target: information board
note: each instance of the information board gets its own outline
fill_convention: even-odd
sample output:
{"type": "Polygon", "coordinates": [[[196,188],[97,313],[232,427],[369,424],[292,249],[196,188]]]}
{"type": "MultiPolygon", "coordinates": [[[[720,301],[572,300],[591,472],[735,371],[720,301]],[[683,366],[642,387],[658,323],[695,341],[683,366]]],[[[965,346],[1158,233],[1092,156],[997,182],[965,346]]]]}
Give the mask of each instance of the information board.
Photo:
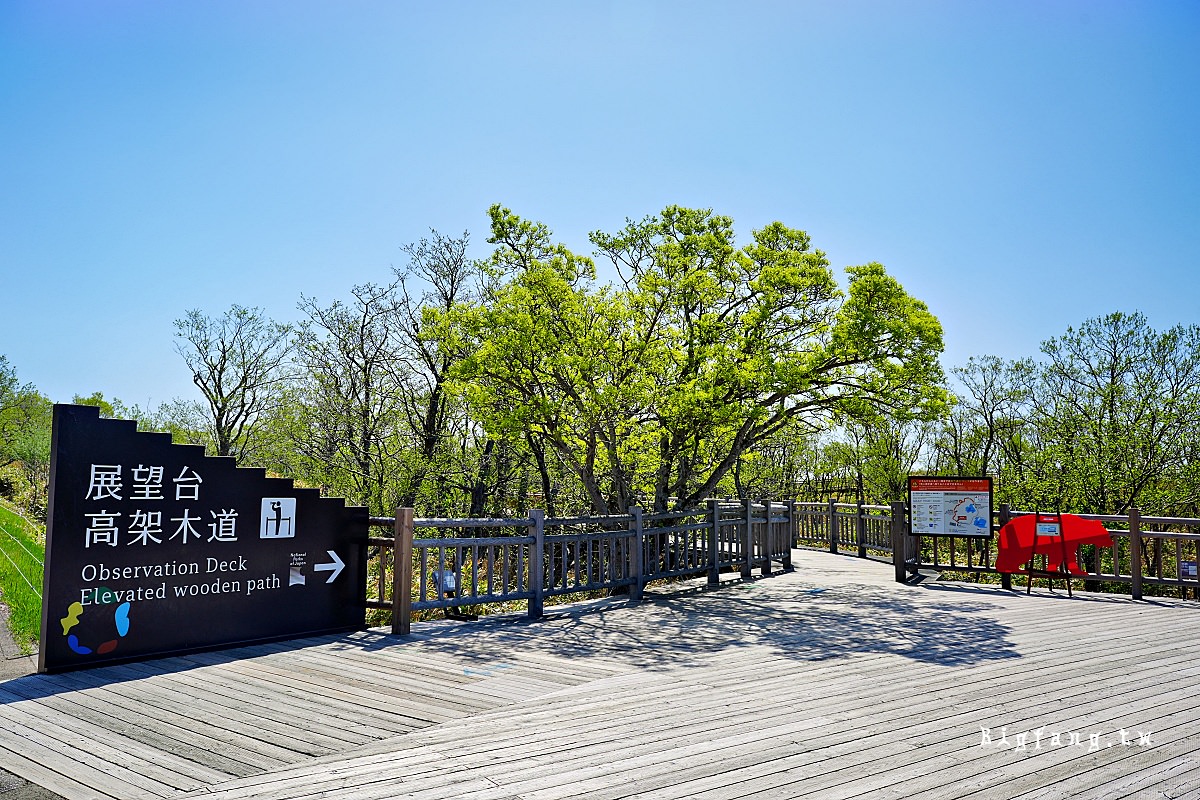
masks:
{"type": "Polygon", "coordinates": [[[132,421],[100,419],[98,409],[89,406],[55,405],[39,670],[55,671],[250,642],[364,628],[365,621],[365,548],[368,518],[366,508],[348,508],[340,499],[322,498],[316,489],[295,488],[291,480],[267,477],[262,469],[237,468],[232,458],[205,457],[203,447],[172,444],[168,434],[138,432],[132,421]]]}
{"type": "Polygon", "coordinates": [[[908,487],[910,518],[910,533],[914,535],[945,535],[991,537],[992,479],[987,477],[950,477],[908,476],[908,487]]]}

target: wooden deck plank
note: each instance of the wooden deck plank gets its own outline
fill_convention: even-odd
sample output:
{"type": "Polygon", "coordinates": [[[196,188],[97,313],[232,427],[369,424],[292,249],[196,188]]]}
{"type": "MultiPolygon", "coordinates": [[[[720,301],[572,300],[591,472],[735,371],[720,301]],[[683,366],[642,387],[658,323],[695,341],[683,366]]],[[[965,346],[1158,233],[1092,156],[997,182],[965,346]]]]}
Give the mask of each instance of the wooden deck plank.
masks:
{"type": "MultiPolygon", "coordinates": [[[[35,707],[39,701],[26,699],[0,688],[0,713],[13,715],[20,720],[39,720],[46,730],[54,731],[65,740],[76,736],[96,739],[99,732],[94,724],[67,714],[56,713],[54,709],[35,707]]],[[[206,785],[228,779],[229,773],[205,765],[153,746],[148,746],[127,737],[118,737],[123,752],[146,763],[157,764],[201,785],[206,785]]]]}
{"type": "MultiPolygon", "coordinates": [[[[159,687],[159,691],[170,697],[171,708],[197,708],[200,715],[213,718],[219,727],[231,726],[235,729],[254,728],[276,737],[292,737],[301,752],[314,756],[345,749],[348,742],[352,745],[372,741],[373,737],[349,734],[344,728],[336,729],[336,735],[328,735],[326,726],[312,724],[309,714],[292,711],[276,698],[260,699],[235,690],[225,694],[220,683],[213,679],[203,680],[184,674],[175,674],[170,683],[159,687]]],[[[319,704],[312,704],[310,713],[322,713],[319,704]]]]}
{"type": "Polygon", "coordinates": [[[390,714],[382,710],[379,698],[362,692],[346,691],[336,684],[325,684],[312,681],[308,676],[291,671],[284,665],[276,665],[255,660],[242,663],[229,664],[222,667],[221,673],[242,683],[251,691],[258,690],[316,701],[321,707],[330,709],[336,718],[382,733],[403,733],[415,727],[422,727],[433,721],[447,717],[442,713],[409,714],[410,708],[390,714]]]}
{"type": "Polygon", "coordinates": [[[119,795],[133,789],[146,795],[160,797],[175,793],[174,789],[195,787],[198,782],[182,780],[178,776],[149,763],[130,757],[118,748],[109,747],[103,742],[80,736],[64,735],[60,728],[52,735],[20,721],[10,714],[0,714],[0,729],[5,735],[6,747],[8,741],[20,741],[21,755],[25,758],[49,763],[70,764],[88,786],[107,794],[119,795]]]}
{"type": "MultiPolygon", "coordinates": [[[[771,761],[777,753],[769,746],[757,746],[747,755],[741,755],[740,746],[760,741],[769,743],[778,736],[796,732],[801,726],[784,725],[771,728],[757,726],[742,738],[721,737],[719,731],[696,747],[680,747],[689,741],[685,738],[644,748],[651,767],[660,761],[667,769],[660,771],[670,784],[695,776],[720,775],[744,767],[757,766],[755,784],[757,792],[766,789],[770,782],[765,780],[763,773],[779,767],[771,761]],[[723,750],[726,757],[719,757],[723,750]]],[[[572,763],[570,758],[558,765],[564,788],[587,789],[590,797],[623,796],[628,787],[617,788],[611,794],[581,781],[588,776],[570,771],[572,763]]],[[[851,782],[855,777],[847,772],[845,763],[839,758],[826,772],[836,778],[833,782],[815,787],[817,796],[832,797],[831,786],[851,782]]],[[[621,764],[631,769],[636,766],[641,742],[639,737],[638,746],[631,745],[623,749],[621,764]]],[[[924,761],[939,755],[933,747],[922,745],[920,759],[909,758],[920,773],[929,767],[924,761]]],[[[881,765],[890,769],[868,770],[863,774],[880,776],[889,781],[899,774],[893,765],[881,765]]],[[[804,768],[806,783],[813,784],[814,766],[819,759],[798,758],[808,762],[804,768]]],[[[697,786],[683,786],[677,792],[653,796],[695,796],[697,786]]],[[[900,747],[891,751],[912,757],[913,746],[899,742],[900,747]]],[[[875,736],[870,753],[877,755],[888,748],[880,745],[880,737],[875,736]]],[[[532,769],[521,767],[522,780],[537,776],[537,766],[532,769]]],[[[550,793],[529,796],[552,797],[557,795],[550,793]]],[[[638,789],[645,790],[649,784],[641,783],[638,789]]],[[[795,749],[784,745],[783,753],[795,749]]],[[[603,763],[603,759],[592,759],[592,763],[603,763]]]]}
{"type": "MultiPolygon", "coordinates": [[[[252,712],[255,719],[266,718],[343,742],[361,743],[413,729],[420,721],[414,720],[407,727],[390,724],[385,728],[374,727],[370,724],[371,716],[340,708],[332,704],[272,685],[268,679],[257,680],[252,677],[232,676],[216,669],[199,668],[194,672],[173,674],[169,680],[183,691],[219,698],[219,702],[244,714],[252,712]]],[[[394,716],[388,723],[396,722],[394,716]]]]}
{"type": "MultiPolygon", "coordinates": [[[[903,787],[904,795],[926,798],[1008,797],[1022,785],[1051,783],[1056,772],[1071,776],[1071,789],[1080,786],[1075,775],[1082,769],[1081,762],[1090,762],[1090,754],[1061,747],[1045,747],[1041,752],[972,752],[961,747],[952,748],[923,745],[907,753],[873,745],[872,749],[880,758],[839,765],[839,769],[814,769],[802,759],[788,757],[788,770],[773,773],[772,779],[763,782],[773,787],[763,797],[809,797],[835,800],[858,797],[888,796],[895,787],[903,787]]],[[[774,770],[783,764],[770,764],[767,768],[774,770]]],[[[1115,757],[1116,751],[1107,751],[1106,756],[1115,757]]]]}
{"type": "Polygon", "coordinates": [[[1102,798],[1117,800],[1128,800],[1132,798],[1152,797],[1159,798],[1168,797],[1173,798],[1200,797],[1200,770],[1196,769],[1200,761],[1200,756],[1194,748],[1187,752],[1163,762],[1140,768],[1104,785],[1098,786],[1080,796],[1080,800],[1098,800],[1102,798]]]}
{"type": "MultiPolygon", "coordinates": [[[[1200,796],[1200,787],[1186,767],[1200,757],[1192,688],[1200,660],[1200,644],[1179,634],[1200,620],[1200,604],[1035,591],[1033,595],[962,586],[893,584],[889,565],[801,551],[796,572],[704,590],[701,586],[655,592],[637,609],[615,601],[590,614],[565,606],[537,625],[512,620],[417,625],[417,635],[400,641],[373,631],[252,647],[46,679],[28,698],[0,687],[0,767],[39,774],[67,798],[91,797],[58,768],[21,755],[22,733],[43,745],[38,759],[61,760],[66,741],[82,742],[90,731],[136,748],[113,762],[132,771],[174,742],[219,740],[230,761],[185,775],[178,755],[143,774],[96,777],[114,797],[174,796],[266,800],[412,798],[559,800],[587,795],[590,800],[923,797],[1137,797],[1163,790],[1200,796]],[[1027,731],[1043,723],[1087,733],[1150,725],[1154,746],[1090,754],[1063,747],[1030,754],[980,746],[982,727],[1027,731]],[[148,722],[151,736],[99,719],[102,707],[148,722]],[[191,706],[191,719],[174,720],[191,706]]],[[[95,751],[89,770],[99,771],[104,750],[95,751]]]]}
{"type": "Polygon", "coordinates": [[[85,797],[94,800],[121,800],[128,796],[123,786],[117,794],[107,794],[92,783],[85,783],[72,776],[55,770],[46,764],[61,764],[70,770],[71,764],[40,757],[40,753],[30,750],[22,740],[14,742],[0,740],[0,760],[7,769],[31,782],[43,787],[54,787],[55,791],[68,797],[85,797]]]}
{"type": "MultiPolygon", "coordinates": [[[[542,732],[534,744],[527,745],[527,749],[534,749],[543,745],[554,747],[558,735],[579,739],[575,731],[570,729],[560,733],[548,724],[557,715],[564,712],[554,707],[548,712],[544,711],[545,704],[541,704],[543,710],[539,712],[531,711],[521,714],[521,719],[524,727],[540,728],[542,732]]],[[[703,722],[705,718],[697,705],[681,706],[675,698],[671,697],[669,687],[656,687],[662,701],[670,703],[670,707],[681,713],[674,715],[683,717],[683,723],[672,722],[669,730],[682,736],[698,721],[703,722]]],[[[806,700],[805,707],[810,712],[822,700],[829,706],[828,713],[835,716],[849,715],[853,719],[861,719],[856,709],[840,697],[806,700]]],[[[660,703],[653,706],[648,706],[644,714],[626,712],[623,716],[623,722],[628,726],[641,726],[649,718],[662,717],[669,707],[660,703]]],[[[863,710],[873,710],[882,714],[887,713],[889,705],[874,698],[859,696],[856,700],[867,703],[863,710]]],[[[907,698],[893,698],[889,704],[903,704],[910,720],[923,711],[922,707],[913,705],[907,698]]],[[[727,723],[728,717],[724,701],[717,701],[708,713],[719,722],[727,723]]],[[[794,713],[785,706],[777,706],[776,709],[765,709],[756,714],[761,719],[780,709],[787,714],[794,713]]],[[[831,723],[834,717],[824,717],[821,722],[825,725],[826,740],[835,728],[831,723]]],[[[936,699],[928,702],[925,710],[938,711],[944,709],[944,705],[936,699]]],[[[1030,697],[1040,697],[1043,693],[1040,687],[1033,685],[1027,693],[1030,697]]],[[[601,705],[597,711],[601,716],[613,714],[616,709],[601,705]]],[[[691,686],[683,687],[681,697],[698,694],[691,686]]],[[[488,748],[502,748],[505,743],[487,741],[488,748]]],[[[940,717],[933,725],[944,726],[947,717],[940,717]]],[[[593,701],[589,706],[589,711],[595,711],[598,702],[593,701]]],[[[453,747],[453,742],[445,742],[446,746],[453,747]]],[[[569,698],[568,705],[577,701],[569,698]]],[[[562,702],[562,698],[556,698],[556,702],[562,702]]],[[[479,739],[471,739],[472,744],[479,739]]],[[[456,750],[455,755],[463,755],[456,750]]],[[[1122,666],[1119,671],[1126,672],[1122,666]]],[[[507,730],[506,735],[514,731],[507,730]]]]}
{"type": "Polygon", "coordinates": [[[146,725],[174,738],[194,744],[236,748],[241,751],[255,753],[275,763],[290,763],[305,755],[322,755],[330,751],[324,748],[313,749],[293,737],[273,733],[253,719],[208,713],[202,700],[182,700],[165,685],[147,681],[142,683],[136,696],[129,696],[126,687],[88,687],[74,694],[77,702],[87,703],[90,707],[126,717],[136,717],[146,725]]]}
{"type": "Polygon", "coordinates": [[[170,754],[180,753],[201,766],[229,776],[250,775],[279,764],[266,760],[260,760],[254,765],[247,765],[245,754],[219,743],[219,747],[192,747],[190,742],[178,739],[145,725],[138,719],[127,719],[109,714],[105,708],[96,708],[83,697],[62,695],[40,699],[36,703],[20,704],[19,711],[39,721],[38,728],[53,731],[68,727],[58,721],[68,719],[90,732],[94,739],[129,742],[149,750],[170,754]]]}
{"type": "MultiPolygon", "coordinates": [[[[578,784],[572,783],[567,785],[573,785],[576,787],[574,788],[579,788],[578,784]]],[[[469,769],[470,767],[469,765],[465,764],[463,766],[469,769]]],[[[527,769],[522,771],[527,772],[527,769]]]]}

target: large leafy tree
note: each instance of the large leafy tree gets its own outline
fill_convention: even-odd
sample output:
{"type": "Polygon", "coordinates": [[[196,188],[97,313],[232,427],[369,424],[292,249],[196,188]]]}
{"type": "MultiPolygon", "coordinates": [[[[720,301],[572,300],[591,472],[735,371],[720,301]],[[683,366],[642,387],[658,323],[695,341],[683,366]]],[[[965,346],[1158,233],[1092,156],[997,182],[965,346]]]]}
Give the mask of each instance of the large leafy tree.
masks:
{"type": "Polygon", "coordinates": [[[622,320],[619,306],[611,302],[606,292],[592,289],[593,263],[552,242],[548,227],[523,220],[502,207],[491,207],[492,234],[488,241],[497,246],[484,268],[489,280],[480,303],[460,305],[440,320],[443,339],[465,356],[452,371],[456,383],[471,405],[472,412],[493,438],[521,442],[538,465],[543,503],[552,515],[557,511],[553,461],[559,460],[579,481],[593,508],[608,511],[600,449],[602,440],[632,423],[621,415],[630,410],[614,396],[628,390],[621,379],[630,366],[618,354],[622,320]]]}
{"type": "Polygon", "coordinates": [[[735,249],[732,220],[708,211],[671,206],[658,215],[627,226],[616,235],[593,234],[593,241],[618,268],[624,278],[635,340],[647,343],[642,368],[657,379],[653,419],[658,454],[653,489],[656,507],[664,507],[670,497],[687,506],[708,495],[744,454],[796,422],[814,431],[839,418],[938,414],[944,402],[937,359],[942,347],[940,325],[924,304],[909,296],[879,263],[848,268],[849,293],[839,289],[824,253],[813,248],[808,234],[776,222],[754,232],[750,244],[735,249]]]}
{"type": "Polygon", "coordinates": [[[749,451],[793,425],[813,431],[834,420],[886,414],[899,418],[937,413],[945,400],[940,384],[941,329],[936,319],[877,264],[849,268],[849,292],[839,289],[823,253],[813,249],[806,233],[775,223],[753,233],[751,243],[737,249],[731,220],[708,211],[673,207],[612,234],[594,233],[591,241],[622,275],[619,287],[595,287],[593,262],[553,242],[549,229],[495,205],[491,210],[494,287],[482,303],[456,310],[453,327],[469,354],[455,374],[487,428],[499,435],[524,436],[535,458],[552,454],[577,477],[592,508],[601,512],[618,509],[642,495],[652,496],[655,508],[692,504],[711,493],[749,451]]]}

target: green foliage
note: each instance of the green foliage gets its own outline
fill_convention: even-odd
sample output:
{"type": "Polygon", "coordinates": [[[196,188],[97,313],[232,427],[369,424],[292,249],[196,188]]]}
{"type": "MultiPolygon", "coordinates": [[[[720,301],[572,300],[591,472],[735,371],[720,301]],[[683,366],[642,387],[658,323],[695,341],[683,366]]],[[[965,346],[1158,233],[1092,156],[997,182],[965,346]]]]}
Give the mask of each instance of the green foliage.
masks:
{"type": "Polygon", "coordinates": [[[378,510],[386,504],[386,476],[391,462],[399,455],[397,429],[400,423],[399,378],[400,363],[395,345],[396,327],[392,320],[396,304],[395,285],[364,284],[353,288],[350,302],[336,301],[326,307],[307,297],[300,303],[308,318],[297,336],[297,355],[305,377],[292,398],[302,407],[295,416],[299,438],[295,439],[320,468],[321,480],[348,488],[347,498],[378,510]]]}
{"type": "Polygon", "coordinates": [[[1200,326],[1176,326],[1161,333],[1152,329],[1143,315],[1118,313],[1091,319],[1042,344],[1043,361],[1005,361],[992,357],[973,359],[954,373],[963,387],[958,403],[939,437],[937,452],[940,469],[959,472],[992,471],[998,474],[998,501],[1021,507],[1100,513],[1124,513],[1134,505],[1161,514],[1185,516],[1200,513],[1200,486],[1196,467],[1200,440],[1200,326]]]}
{"type": "Polygon", "coordinates": [[[52,404],[30,384],[20,384],[15,371],[4,356],[0,354],[0,466],[5,472],[0,484],[0,493],[35,517],[44,519],[46,512],[46,488],[49,472],[52,422],[52,404]]]}
{"type": "Polygon", "coordinates": [[[825,449],[823,466],[826,472],[848,475],[854,485],[853,499],[862,503],[883,504],[906,497],[908,476],[920,472],[929,446],[936,432],[936,423],[927,419],[899,420],[876,416],[865,421],[849,421],[841,427],[839,438],[829,442],[825,449]]]}
{"type": "Polygon", "coordinates": [[[1036,427],[1037,456],[1020,464],[1038,479],[1038,487],[1051,499],[1078,508],[1098,508],[1121,514],[1131,507],[1143,504],[1158,508],[1179,508],[1197,503],[1196,488],[1169,479],[1191,465],[1200,445],[1196,422],[1200,417],[1200,326],[1178,326],[1160,333],[1151,329],[1143,315],[1115,313],[1086,323],[1042,344],[1046,360],[1029,401],[1031,419],[1036,427]]]}
{"type": "Polygon", "coordinates": [[[591,507],[598,512],[619,509],[648,494],[657,508],[692,504],[712,493],[746,456],[784,431],[818,431],[836,419],[886,415],[898,418],[934,416],[946,405],[937,358],[941,348],[941,327],[923,304],[908,296],[878,263],[849,269],[849,294],[839,290],[823,253],[812,249],[808,234],[776,222],[752,234],[752,242],[738,250],[730,218],[674,206],[612,234],[593,232],[592,241],[621,274],[622,286],[594,286],[592,262],[552,242],[550,230],[496,205],[491,210],[493,255],[487,266],[494,282],[483,303],[455,308],[446,325],[468,354],[452,373],[471,408],[491,435],[510,439],[523,433],[530,448],[551,451],[580,483],[591,507]]]}
{"type": "Polygon", "coordinates": [[[44,533],[16,512],[0,503],[0,598],[9,609],[9,627],[15,641],[26,652],[31,651],[39,636],[41,615],[42,564],[44,560],[44,533]]]}
{"type": "MultiPolygon", "coordinates": [[[[177,346],[203,398],[202,404],[179,400],[151,412],[97,394],[75,398],[110,415],[136,419],[144,430],[169,430],[177,441],[204,442],[210,449],[385,513],[406,504],[425,514],[512,514],[538,505],[552,515],[561,510],[623,511],[630,505],[689,506],[714,493],[794,495],[798,483],[812,484],[823,468],[818,438],[834,426],[928,419],[943,411],[946,402],[937,360],[942,344],[938,321],[877,263],[848,268],[844,287],[806,232],[774,221],[739,243],[731,219],[708,210],[674,206],[614,231],[591,233],[596,258],[612,262],[620,279],[609,286],[597,283],[595,262],[555,241],[549,228],[495,204],[489,211],[491,253],[480,263],[466,259],[468,237],[433,236],[403,248],[410,260],[391,283],[354,286],[348,298],[327,303],[301,297],[305,323],[297,328],[272,322],[260,310],[234,305],[219,317],[192,310],[176,322],[177,346]]],[[[874,472],[860,470],[859,483],[875,481],[874,472]]]]}

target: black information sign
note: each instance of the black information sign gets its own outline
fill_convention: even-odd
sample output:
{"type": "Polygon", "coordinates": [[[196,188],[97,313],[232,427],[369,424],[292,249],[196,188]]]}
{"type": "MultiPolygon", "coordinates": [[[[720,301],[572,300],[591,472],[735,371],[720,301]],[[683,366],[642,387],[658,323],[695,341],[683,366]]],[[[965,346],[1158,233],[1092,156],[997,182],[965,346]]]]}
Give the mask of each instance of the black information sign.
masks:
{"type": "Polygon", "coordinates": [[[98,409],[85,406],[55,405],[39,670],[46,672],[212,648],[248,642],[358,629],[365,626],[365,546],[368,515],[365,508],[348,508],[340,499],[322,498],[316,489],[295,488],[291,480],[267,477],[262,469],[237,468],[231,458],[206,457],[201,446],[173,445],[168,434],[137,432],[135,422],[100,419],[98,409]]]}

